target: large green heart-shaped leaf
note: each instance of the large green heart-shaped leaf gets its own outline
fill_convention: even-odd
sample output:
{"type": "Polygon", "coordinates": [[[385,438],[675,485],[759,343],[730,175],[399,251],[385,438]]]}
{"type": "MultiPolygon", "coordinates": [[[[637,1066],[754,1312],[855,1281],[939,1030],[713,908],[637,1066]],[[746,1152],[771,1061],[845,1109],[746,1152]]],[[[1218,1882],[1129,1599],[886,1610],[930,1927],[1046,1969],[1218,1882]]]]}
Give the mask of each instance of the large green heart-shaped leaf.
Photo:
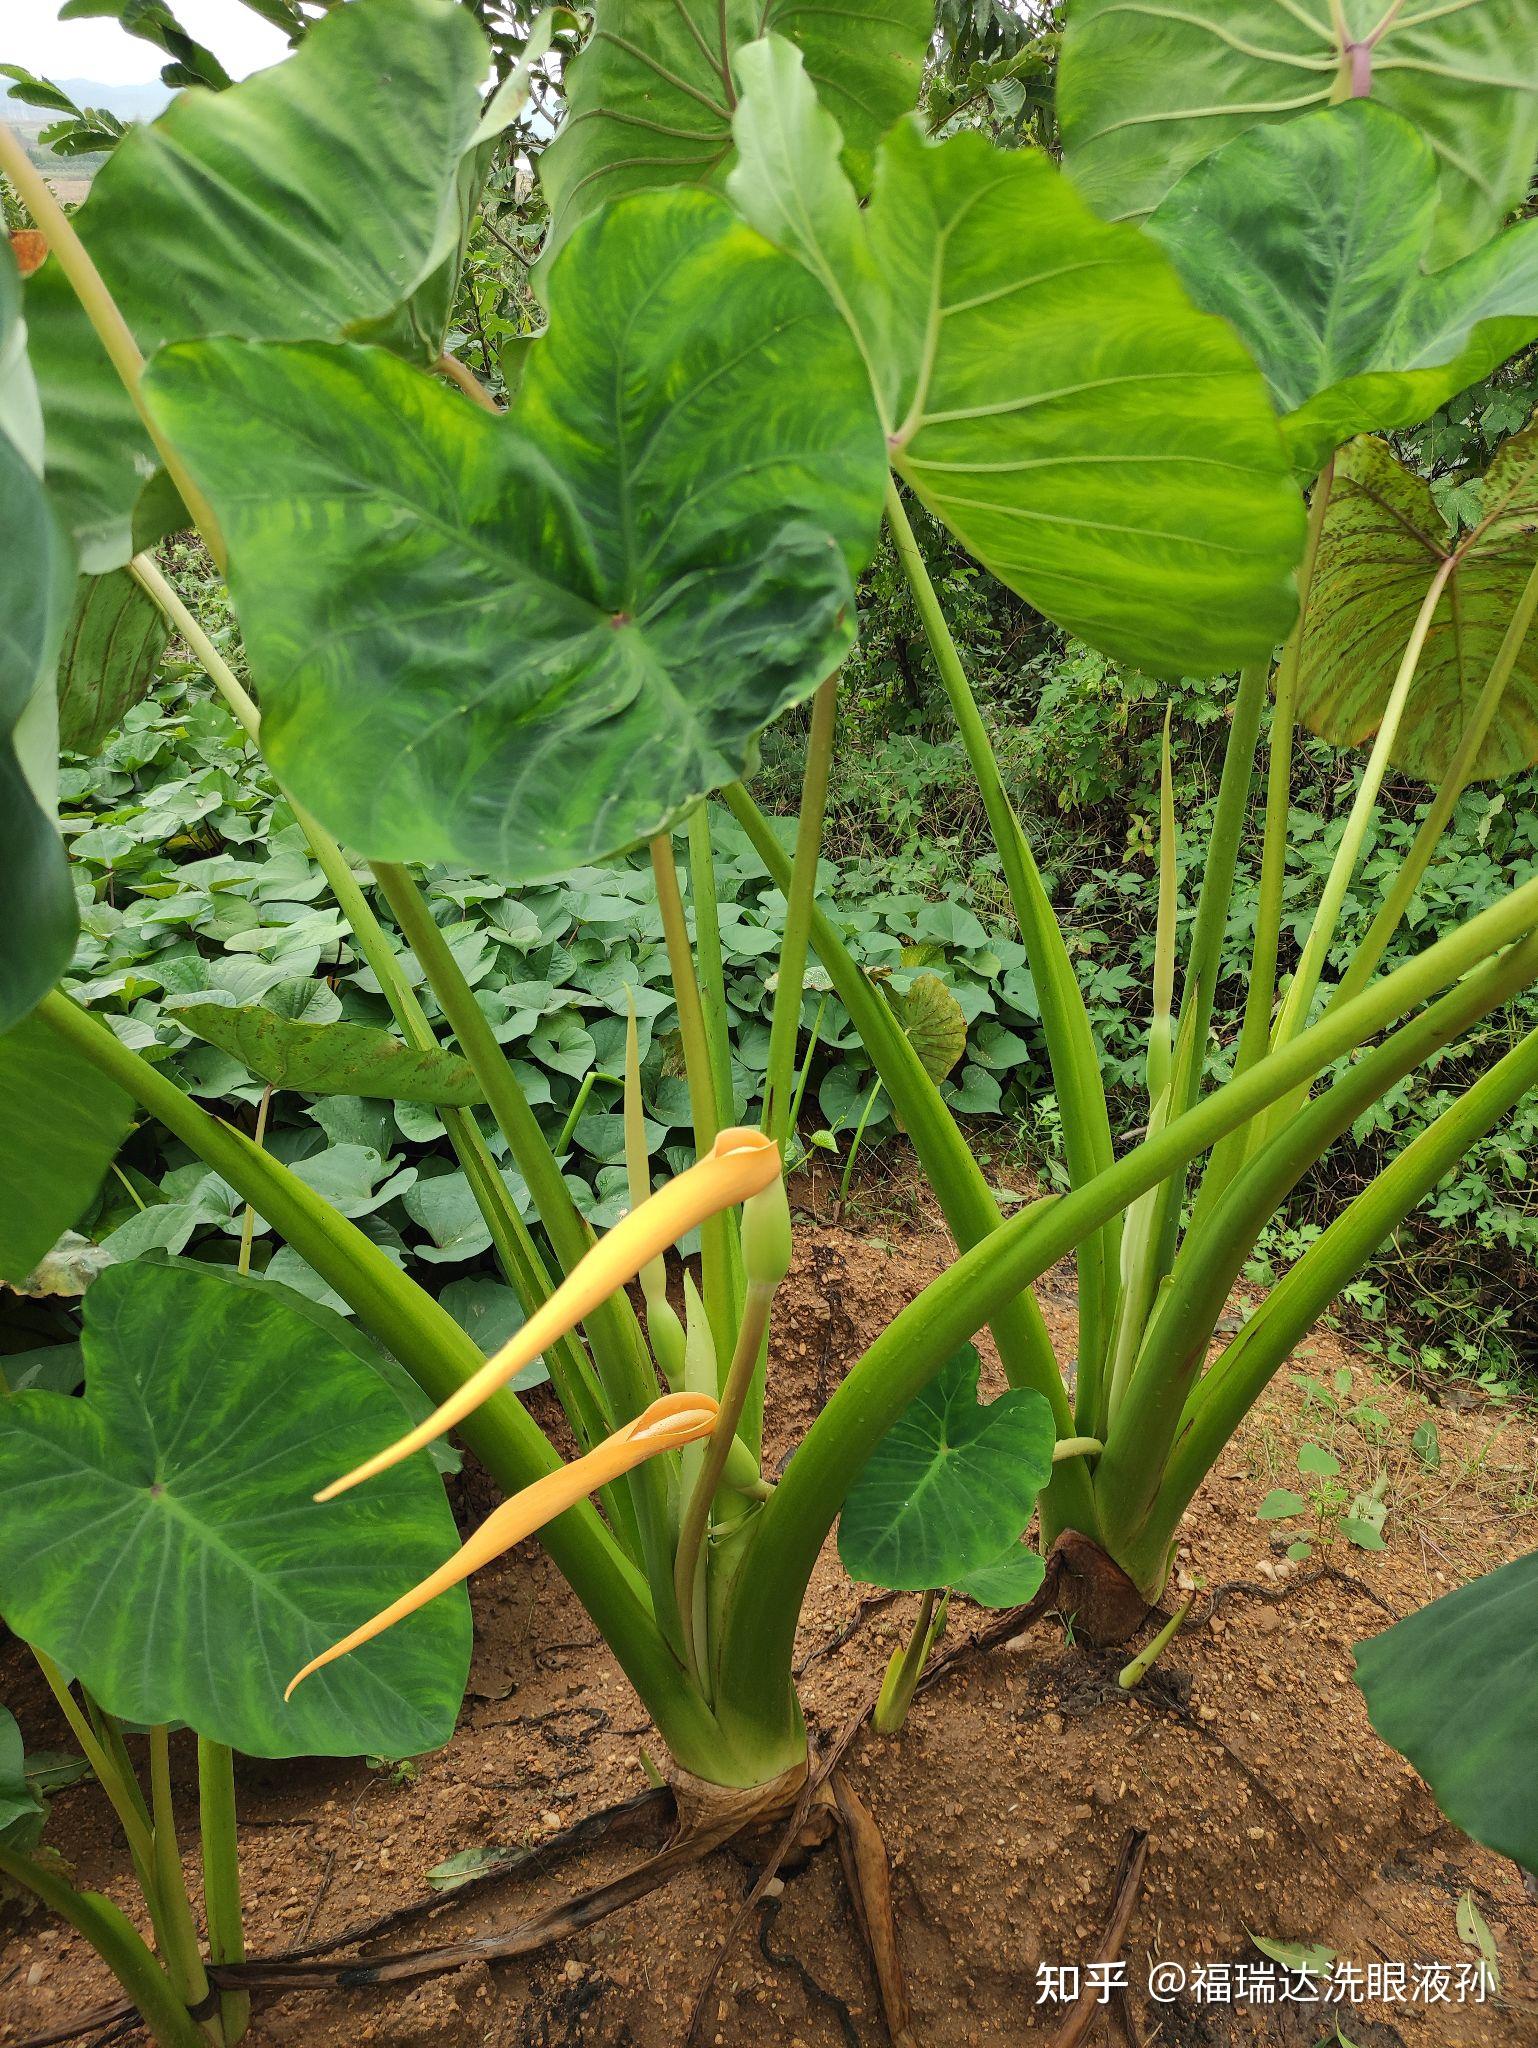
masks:
{"type": "Polygon", "coordinates": [[[117,730],[125,713],[145,696],[169,637],[169,626],[158,606],[127,571],[114,571],[104,576],[80,578],[59,656],[57,685],[60,746],[72,751],[93,755],[117,730]]]}
{"type": "MultiPolygon", "coordinates": [[[[1310,728],[1338,745],[1359,745],[1376,733],[1429,582],[1446,559],[1453,562],[1389,756],[1395,766],[1432,784],[1442,781],[1467,729],[1518,600],[1538,558],[1538,427],[1532,426],[1505,442],[1484,481],[1481,519],[1456,539],[1435,505],[1428,483],[1399,464],[1384,442],[1364,438],[1351,443],[1336,459],[1332,492],[1321,534],[1299,672],[1298,711],[1310,728]]],[[[1538,644],[1529,633],[1472,766],[1470,779],[1503,778],[1538,760],[1538,644]]]]}
{"type": "Polygon", "coordinates": [[[984,1407],[977,1402],[981,1363],[972,1345],[963,1346],[903,1413],[874,1451],[845,1497],[839,1528],[839,1553],[846,1570],[857,1580],[904,1591],[958,1586],[968,1575],[1005,1562],[1007,1547],[1017,1542],[1030,1517],[1036,1497],[1051,1475],[1055,1432],[1049,1403],[1035,1391],[1011,1390],[984,1407]]]}
{"type": "Polygon", "coordinates": [[[1311,475],[1334,449],[1358,432],[1411,425],[1478,380],[1538,334],[1538,220],[1523,223],[1444,269],[1428,274],[1423,267],[1436,235],[1437,158],[1410,123],[1371,101],[1360,100],[1281,124],[1253,128],[1194,167],[1152,214],[1147,229],[1168,250],[1197,303],[1233,322],[1266,376],[1297,466],[1311,475]]]}
{"type": "Polygon", "coordinates": [[[1411,120],[1425,135],[1438,156],[1440,205],[1429,256],[1436,267],[1480,246],[1523,201],[1538,144],[1538,9],[1491,0],[1386,7],[1381,0],[1297,3],[1293,0],[1072,0],[1059,68],[1057,101],[1067,169],[1087,200],[1108,219],[1138,219],[1150,212],[1192,165],[1257,122],[1279,122],[1329,104],[1341,88],[1368,83],[1360,57],[1357,78],[1342,42],[1381,32],[1371,54],[1370,97],[1411,120]]]}
{"type": "MultiPolygon", "coordinates": [[[[475,150],[488,47],[469,10],[442,0],[353,0],[318,22],[291,57],[223,92],[185,91],[155,123],[135,126],[98,175],[74,223],[146,355],[168,340],[214,333],[260,339],[334,338],[359,333],[429,362],[442,348],[442,330],[425,325],[415,295],[451,263],[463,233],[465,163],[475,150]]],[[[136,413],[54,259],[27,286],[28,317],[46,421],[48,480],[89,571],[110,569],[183,520],[136,413]]]]}
{"type": "Polygon", "coordinates": [[[1098,220],[1043,154],[997,150],[975,132],[933,146],[915,121],[901,123],[881,146],[871,204],[863,211],[839,163],[839,135],[788,43],[770,37],[739,56],[738,165],[729,182],[731,196],[757,228],[800,256],[847,318],[866,358],[896,472],[990,571],[1076,635],[1144,668],[1203,674],[1270,653],[1296,612],[1293,566],[1302,542],[1302,511],[1263,381],[1227,324],[1194,308],[1169,260],[1146,235],[1098,220]]]}
{"type": "Polygon", "coordinates": [[[1376,1731],[1415,1766],[1450,1819],[1474,1839],[1530,1870],[1538,1872],[1538,1777],[1532,1766],[1538,1751],[1538,1553],[1529,1554],[1442,1597],[1377,1636],[1355,1645],[1356,1677],[1376,1731]]]}
{"type": "Polygon", "coordinates": [[[336,1094],[437,1104],[466,1105],[484,1102],[484,1093],[467,1061],[441,1048],[415,1049],[381,1028],[346,1022],[314,1023],[286,1018],[265,1005],[180,1004],[166,1013],[198,1037],[239,1058],[254,1076],[276,1088],[320,1095],[336,1094]]]}
{"type": "Polygon", "coordinates": [[[871,152],[887,127],[916,104],[934,18],[934,0],[668,0],[597,0],[592,38],[564,74],[568,116],[539,163],[551,213],[550,251],[559,246],[578,222],[618,195],[684,184],[719,184],[732,158],[733,60],[743,45],[774,30],[802,51],[809,74],[848,141],[852,174],[863,183],[871,152]]]}
{"type": "Polygon", "coordinates": [[[0,1278],[18,1285],[86,1210],[130,1126],[131,1099],[34,1015],[0,1035],[0,1278]]]}
{"type": "Polygon", "coordinates": [[[0,1032],[22,1019],[69,965],[78,925],[66,857],[54,821],[58,753],[53,667],[69,608],[73,577],[72,551],[39,482],[41,421],[26,352],[20,284],[8,246],[0,250],[0,1032]]]}
{"type": "Polygon", "coordinates": [[[263,749],[286,785],[345,841],[374,858],[449,860],[521,880],[566,871],[662,832],[702,794],[747,772],[761,726],[815,689],[847,651],[854,633],[853,577],[873,549],[883,476],[880,437],[858,353],[817,285],[709,194],[681,191],[629,199],[582,226],[551,269],[549,334],[532,352],[515,411],[496,419],[380,350],[207,343],[165,350],[147,378],[154,405],[216,507],[230,547],[230,580],[263,706],[263,749]]]}
{"type": "Polygon", "coordinates": [[[286,1290],[189,1261],[109,1267],[84,1297],[85,1396],[27,1393],[0,1405],[0,1607],[13,1630],[73,1671],[109,1712],[139,1722],[179,1721],[251,1755],[412,1754],[448,1740],[469,1670],[469,1604],[459,1588],[313,1679],[285,1707],[282,1688],[303,1663],[435,1569],[456,1546],[454,1521],[432,1465],[419,1456],[335,1503],[316,1505],[312,1493],[402,1428],[402,1404],[352,1348],[328,1337],[286,1290]]]}

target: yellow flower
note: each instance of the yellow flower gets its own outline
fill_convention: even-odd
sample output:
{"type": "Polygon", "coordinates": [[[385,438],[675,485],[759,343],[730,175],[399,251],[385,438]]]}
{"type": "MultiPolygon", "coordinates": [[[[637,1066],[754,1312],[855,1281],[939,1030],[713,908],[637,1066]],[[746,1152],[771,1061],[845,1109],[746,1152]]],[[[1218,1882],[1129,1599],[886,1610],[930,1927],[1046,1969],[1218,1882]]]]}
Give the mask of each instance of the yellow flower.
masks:
{"type": "Polygon", "coordinates": [[[781,1176],[780,1154],[774,1142],[757,1129],[735,1128],[721,1132],[709,1154],[637,1207],[599,1240],[550,1298],[518,1332],[421,1425],[314,1496],[322,1503],[434,1442],[638,1273],[643,1265],[709,1217],[770,1187],[781,1176]]]}
{"type": "Polygon", "coordinates": [[[587,1454],[538,1480],[498,1507],[446,1563],[403,1596],[304,1666],[285,1689],[285,1702],[305,1678],[379,1634],[500,1555],[577,1502],[649,1458],[712,1434],[719,1415],[714,1397],[686,1392],[665,1395],[587,1454]]]}

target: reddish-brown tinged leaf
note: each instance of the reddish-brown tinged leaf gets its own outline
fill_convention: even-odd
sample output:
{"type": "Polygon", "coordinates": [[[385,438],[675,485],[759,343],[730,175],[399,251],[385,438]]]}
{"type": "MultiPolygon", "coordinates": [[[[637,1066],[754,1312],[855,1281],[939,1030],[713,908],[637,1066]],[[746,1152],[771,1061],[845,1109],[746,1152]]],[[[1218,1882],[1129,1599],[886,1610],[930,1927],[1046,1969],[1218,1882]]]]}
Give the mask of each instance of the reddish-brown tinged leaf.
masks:
{"type": "Polygon", "coordinates": [[[1259,121],[1284,123],[1368,82],[1374,100],[1407,117],[1429,137],[1440,161],[1440,217],[1428,267],[1437,268],[1483,242],[1523,202],[1538,142],[1538,10],[1490,0],[1396,7],[1381,0],[1341,0],[1334,6],[1236,0],[1074,0],[1068,11],[1058,82],[1058,110],[1068,171],[1092,205],[1107,218],[1140,219],[1193,164],[1259,121]],[[1342,43],[1372,37],[1374,42],[1365,80],[1342,43]]]}
{"type": "Polygon", "coordinates": [[[40,268],[48,253],[46,237],[38,229],[19,229],[11,231],[9,240],[19,273],[24,279],[40,268]]]}
{"type": "MultiPolygon", "coordinates": [[[[1429,783],[1439,783],[1457,752],[1538,555],[1538,425],[1506,441],[1484,479],[1481,518],[1456,536],[1440,513],[1426,480],[1401,466],[1385,442],[1364,437],[1349,443],[1336,460],[1332,494],[1321,537],[1299,675],[1298,712],[1308,726],[1337,745],[1360,746],[1376,733],[1411,631],[1432,579],[1445,563],[1452,563],[1389,758],[1396,767],[1429,783]]],[[[1470,780],[1501,779],[1538,760],[1538,636],[1528,634],[1471,769],[1470,780]]]]}

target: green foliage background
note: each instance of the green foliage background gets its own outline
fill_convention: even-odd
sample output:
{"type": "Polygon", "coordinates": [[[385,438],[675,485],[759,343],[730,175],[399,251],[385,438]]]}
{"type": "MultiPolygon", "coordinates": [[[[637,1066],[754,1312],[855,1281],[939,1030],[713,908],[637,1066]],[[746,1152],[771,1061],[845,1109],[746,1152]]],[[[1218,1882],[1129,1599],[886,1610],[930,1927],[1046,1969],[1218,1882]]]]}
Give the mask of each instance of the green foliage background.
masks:
{"type": "MultiPolygon", "coordinates": [[[[69,759],[62,784],[66,825],[82,886],[82,935],[70,984],[202,1099],[251,1126],[261,1091],[233,1058],[193,1038],[176,1020],[181,1002],[259,1001],[293,1017],[388,1022],[374,978],[353,951],[285,803],[184,650],[172,645],[154,691],[99,757],[69,759]]],[[[970,1117],[1002,1187],[1059,1178],[1059,1136],[1032,980],[973,795],[897,566],[884,551],[862,588],[862,638],[842,698],[823,887],[856,951],[900,991],[922,970],[940,973],[967,1014],[968,1052],[944,1089],[970,1117]]],[[[1184,844],[1200,849],[1220,761],[1230,683],[1183,682],[1171,691],[1063,638],[973,566],[932,524],[923,540],[996,725],[1004,771],[1059,905],[1126,1123],[1136,1119],[1153,948],[1153,838],[1162,707],[1171,695],[1184,844]]],[[[658,1173],[693,1159],[661,924],[642,857],[515,892],[448,868],[435,874],[434,893],[457,907],[449,940],[552,1136],[570,1128],[563,1161],[582,1208],[601,1229],[625,1206],[620,1095],[627,985],[638,1008],[650,1137],[658,1173]]],[[[1347,1314],[1401,1360],[1504,1375],[1533,1355],[1538,1208],[1527,1163],[1538,1144],[1538,1103],[1476,1149],[1348,1295],[1347,1314]]],[[[465,1318],[505,1308],[479,1216],[430,1106],[278,1095],[267,1142],[465,1318]]],[[[148,1126],[135,1134],[86,1229],[125,1256],[157,1246],[233,1262],[243,1213],[226,1185],[148,1126]]],[[[1262,1246],[1255,1277],[1289,1261],[1390,1152],[1538,1016],[1532,994],[1490,1025],[1483,1040],[1390,1097],[1308,1184],[1262,1246]]],[[[1466,794],[1395,958],[1538,870],[1538,773],[1466,794]]],[[[767,1058],[772,960],[781,903],[730,817],[715,820],[738,1114],[752,1115],[767,1058]]],[[[1531,410],[1533,371],[1523,368],[1456,401],[1407,446],[1453,517],[1472,509],[1477,479],[1502,437],[1531,410]]],[[[1304,741],[1288,887],[1299,942],[1351,797],[1356,761],[1304,741]]],[[[821,1021],[803,1119],[846,1153],[874,1079],[836,997],[809,987],[802,1023],[821,1021]]],[[[1408,781],[1394,787],[1337,940],[1344,961],[1413,833],[1423,792],[1408,781]]],[[[787,818],[796,805],[804,727],[795,713],[769,732],[756,794],[787,818]]],[[[207,561],[177,542],[168,566],[219,645],[239,665],[240,647],[207,561]]],[[[1253,916],[1259,818],[1229,926],[1227,1004],[1238,1008],[1253,916]]],[[[902,1157],[890,1112],[880,1097],[864,1131],[878,1185],[902,1157]]],[[[70,1311],[40,1302],[9,1319],[9,1348],[38,1346],[70,1311]]],[[[271,1251],[258,1221],[256,1264],[338,1306],[290,1250],[271,1251]]],[[[1191,914],[1198,875],[1184,873],[1183,909],[1191,914]]]]}
{"type": "MultiPolygon", "coordinates": [[[[384,1024],[389,1014],[272,782],[182,648],[171,646],[154,690],[99,757],[66,759],[62,802],[82,897],[82,936],[69,986],[111,1015],[118,1032],[205,1101],[252,1127],[261,1091],[233,1058],[193,1038],[176,1019],[180,1002],[257,1000],[291,1016],[384,1024]]],[[[906,585],[886,542],[861,587],[861,642],[846,671],[829,813],[824,894],[861,957],[900,990],[921,971],[940,973],[966,1012],[968,1051],[945,1085],[1006,1190],[1060,1180],[1060,1133],[1031,978],[959,739],[955,739],[906,585]]],[[[1062,637],[917,512],[920,540],[993,726],[1003,771],[1063,919],[1111,1079],[1120,1130],[1137,1124],[1153,947],[1158,744],[1169,700],[1186,857],[1205,842],[1232,681],[1157,683],[1062,637]]],[[[449,940],[552,1137],[565,1132],[564,1164],[582,1208],[602,1228],[625,1204],[619,1105],[627,985],[639,1014],[650,1138],[658,1174],[693,1159],[669,975],[645,857],[514,893],[450,869],[434,874],[434,894],[457,907],[449,940]]],[[[1475,1150],[1346,1295],[1347,1318],[1400,1361],[1503,1376],[1538,1358],[1538,1201],[1528,1163],[1538,1145],[1538,1101],[1475,1150]]],[[[468,1188],[430,1106],[278,1095],[267,1140],[486,1338],[511,1309],[468,1188]]],[[[981,126],[1000,141],[1058,148],[1052,101],[1058,14],[993,0],[943,0],[925,106],[934,133],[981,126]]],[[[544,133],[536,123],[498,166],[472,238],[448,342],[498,395],[515,383],[538,311],[527,281],[545,210],[529,168],[544,133]]],[[[125,1257],[156,1247],[234,1263],[243,1214],[229,1187],[148,1125],[134,1134],[85,1229],[125,1257]]],[[[1259,1248],[1257,1279],[1284,1267],[1403,1140],[1432,1119],[1469,1078],[1538,1019],[1532,991],[1469,1045],[1387,1099],[1305,1184],[1259,1248]]],[[[1465,795],[1389,964],[1538,869],[1538,772],[1465,795]]],[[[767,1058],[772,960],[781,904],[730,817],[715,817],[738,1115],[752,1115],[767,1058]]],[[[1530,355],[1458,397],[1398,445],[1453,522],[1473,523],[1483,471],[1538,398],[1538,366],[1530,355]]],[[[1300,736],[1284,947],[1300,941],[1349,805],[1360,760],[1300,736]]],[[[802,1025],[819,1029],[802,1123],[846,1155],[874,1080],[841,1007],[812,974],[802,1025]]],[[[1414,830],[1424,791],[1392,782],[1334,947],[1339,965],[1362,934],[1414,830]]],[[[767,731],[755,795],[784,819],[797,803],[805,714],[792,712],[767,731]]],[[[240,645],[207,560],[172,542],[165,564],[225,654],[241,668],[240,645]]],[[[1218,1019],[1237,1015],[1254,910],[1258,809],[1233,901],[1218,1019]]],[[[8,1301],[0,1346],[14,1354],[75,1333],[68,1303],[8,1301]]],[[[863,1133],[876,1188],[903,1158],[890,1110],[878,1094],[863,1133]]],[[[340,1305],[258,1222],[255,1264],[340,1305]]],[[[1184,870],[1182,909],[1191,916],[1199,874],[1184,870]]],[[[494,1154],[506,1148],[480,1112],[494,1154]]]]}

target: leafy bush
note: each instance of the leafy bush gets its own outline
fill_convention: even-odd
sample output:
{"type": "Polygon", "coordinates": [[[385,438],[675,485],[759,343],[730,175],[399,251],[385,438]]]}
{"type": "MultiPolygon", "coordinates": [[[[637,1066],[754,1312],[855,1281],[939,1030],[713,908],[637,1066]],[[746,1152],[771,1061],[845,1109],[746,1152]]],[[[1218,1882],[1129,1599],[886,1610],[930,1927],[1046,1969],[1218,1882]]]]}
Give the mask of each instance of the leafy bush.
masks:
{"type": "MultiPolygon", "coordinates": [[[[255,1107],[263,1090],[243,1064],[177,1024],[177,1007],[202,1000],[255,1004],[307,1021],[388,1022],[375,976],[356,952],[271,773],[229,720],[184,649],[162,661],[163,680],[97,757],[66,760],[61,787],[73,854],[91,885],[71,986],[197,1096],[255,1107]]],[[[958,741],[889,728],[890,702],[855,698],[843,713],[830,793],[824,888],[840,930],[859,956],[901,992],[923,971],[942,976],[968,1023],[967,1055],[944,1089],[959,1114],[1005,1121],[993,1141],[1005,1156],[1063,1185],[1062,1141],[1035,991],[958,741]]],[[[633,860],[517,894],[451,871],[438,884],[462,909],[449,940],[501,1039],[518,1047],[517,1070],[591,1223],[606,1228],[625,1206],[620,1105],[626,987],[637,1004],[651,1145],[675,1169],[694,1155],[662,922],[644,861],[633,860]]],[[[1140,1084],[1155,944],[1148,894],[1160,716],[1106,659],[1081,646],[1034,657],[997,729],[1004,776],[1066,898],[1062,919],[1109,1077],[1127,1114],[1140,1084]],[[1096,763],[1092,788],[1061,812],[1050,806],[1067,757],[1096,763]]],[[[1538,1224],[1527,1161],[1538,1149],[1538,1104],[1530,1098],[1467,1158],[1346,1299],[1360,1333],[1405,1323],[1428,1361],[1509,1370],[1529,1354],[1538,1224]]],[[[469,1300],[501,1301],[483,1223],[430,1105],[278,1095],[267,1140],[277,1155],[342,1196],[365,1229],[434,1291],[469,1281],[469,1300]]],[[[1324,1170],[1309,1176],[1263,1246],[1254,1277],[1268,1278],[1274,1246],[1307,1243],[1408,1133],[1425,1127],[1481,1067],[1538,1022],[1538,995],[1528,991],[1458,1049],[1387,1092],[1324,1170]]],[[[123,1257],[153,1246],[232,1259],[244,1208],[227,1186],[144,1125],[89,1223],[123,1257]]],[[[1437,864],[1389,958],[1408,958],[1419,934],[1475,913],[1538,870],[1538,774],[1460,797],[1437,864]]],[[[737,1116],[749,1121],[760,1109],[781,901],[732,819],[715,822],[737,1116]]],[[[1288,866],[1288,929],[1301,942],[1352,794],[1336,751],[1310,739],[1302,750],[1288,866]]],[[[875,1075],[836,993],[815,985],[802,1005],[807,1030],[821,1016],[804,1109],[847,1152],[875,1075]]],[[[1387,790],[1372,847],[1347,899],[1332,962],[1344,966],[1414,836],[1420,792],[1404,783],[1387,790]]],[[[1211,829],[1211,736],[1225,727],[1223,685],[1186,685],[1178,745],[1209,788],[1180,821],[1185,845],[1201,845],[1211,829]]],[[[1258,835],[1249,838],[1223,954],[1228,991],[1237,992],[1253,934],[1258,835]]],[[[183,549],[177,575],[221,647],[239,649],[205,556],[183,549]]],[[[763,779],[772,795],[797,759],[796,736],[778,728],[763,779]]],[[[342,1307],[292,1252],[273,1248],[273,1272],[342,1307]]],[[[879,1097],[863,1132],[867,1145],[896,1136],[890,1104],[879,1097]]],[[[483,1112],[485,1137],[499,1159],[506,1145],[483,1112]]],[[[28,1315],[18,1348],[33,1348],[36,1316],[28,1315]]]]}

